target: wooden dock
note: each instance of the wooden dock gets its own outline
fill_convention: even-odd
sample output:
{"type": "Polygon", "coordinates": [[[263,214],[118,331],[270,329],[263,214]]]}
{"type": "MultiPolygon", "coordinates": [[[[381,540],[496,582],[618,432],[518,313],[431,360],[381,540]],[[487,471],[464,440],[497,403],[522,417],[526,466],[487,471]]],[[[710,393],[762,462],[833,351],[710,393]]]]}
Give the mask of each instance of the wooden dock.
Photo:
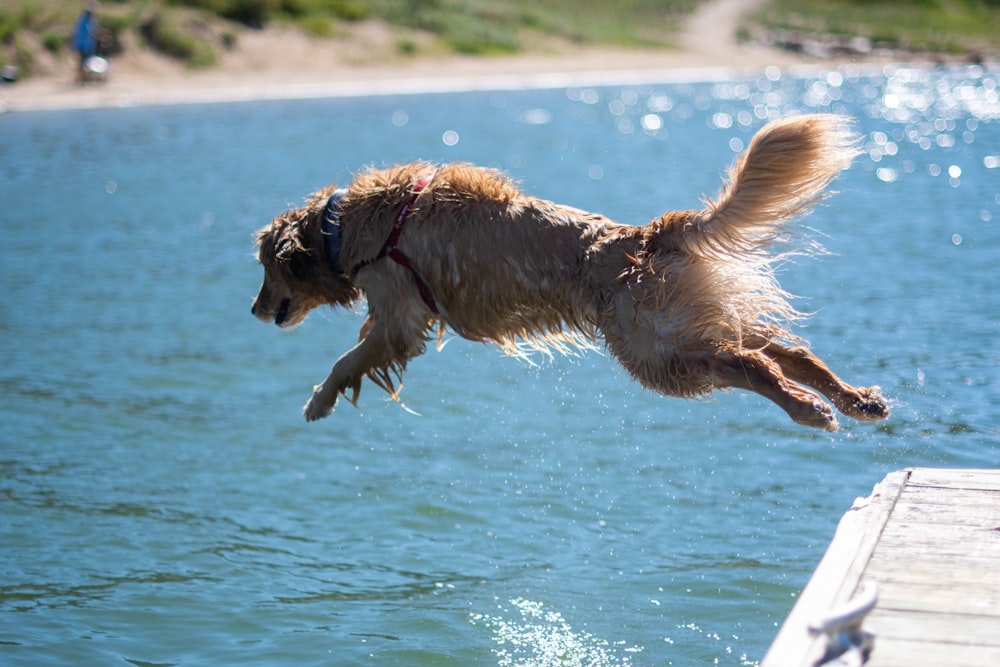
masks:
{"type": "Polygon", "coordinates": [[[868,498],[858,498],[842,519],[828,549],[762,662],[760,667],[787,667],[862,664],[872,667],[954,667],[1000,665],[1000,470],[914,468],[891,473],[875,487],[868,498]],[[861,663],[861,651],[849,651],[836,662],[827,662],[831,636],[818,631],[819,626],[849,628],[841,619],[853,611],[843,606],[853,599],[856,607],[874,604],[872,611],[839,636],[872,641],[866,662],[861,663]]]}

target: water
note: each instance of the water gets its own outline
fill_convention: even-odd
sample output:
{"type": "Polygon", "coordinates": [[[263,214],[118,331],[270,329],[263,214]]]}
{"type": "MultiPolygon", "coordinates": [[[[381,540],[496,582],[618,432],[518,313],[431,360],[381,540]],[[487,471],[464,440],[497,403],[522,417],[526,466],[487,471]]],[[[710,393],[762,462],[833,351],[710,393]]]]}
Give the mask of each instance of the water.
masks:
{"type": "Polygon", "coordinates": [[[0,662],[6,665],[595,665],[743,665],[758,662],[825,548],[843,511],[889,471],[909,466],[996,466],[1000,461],[1000,300],[996,288],[1000,211],[1000,105],[996,70],[821,71],[804,78],[771,75],[729,82],[16,114],[0,117],[2,260],[0,382],[0,662]],[[344,183],[354,169],[415,159],[471,161],[508,170],[530,193],[641,224],[668,208],[695,208],[700,193],[715,193],[724,168],[766,117],[813,110],[850,114],[864,137],[865,154],[837,183],[838,194],[806,222],[831,253],[785,266],[782,283],[816,314],[801,330],[819,354],[850,382],[881,385],[894,404],[893,417],[882,425],[851,423],[834,435],[796,427],[768,401],[742,392],[689,402],[645,393],[607,356],[592,354],[528,365],[459,339],[412,362],[402,397],[415,416],[367,386],[360,411],[344,403],[323,423],[304,424],[299,408],[338,354],[354,342],[361,314],[318,312],[292,333],[262,326],[248,312],[261,275],[251,253],[251,233],[273,215],[333,179],[344,183]]]}

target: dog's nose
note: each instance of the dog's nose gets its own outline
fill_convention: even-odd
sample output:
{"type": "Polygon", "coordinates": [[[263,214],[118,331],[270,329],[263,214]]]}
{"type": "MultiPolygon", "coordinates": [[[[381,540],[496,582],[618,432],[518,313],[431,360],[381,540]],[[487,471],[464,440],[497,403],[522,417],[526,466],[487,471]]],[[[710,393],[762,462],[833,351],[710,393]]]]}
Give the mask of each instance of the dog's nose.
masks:
{"type": "Polygon", "coordinates": [[[251,315],[259,320],[266,322],[271,321],[273,317],[267,310],[268,309],[262,307],[258,308],[258,302],[255,300],[251,307],[251,315]]]}

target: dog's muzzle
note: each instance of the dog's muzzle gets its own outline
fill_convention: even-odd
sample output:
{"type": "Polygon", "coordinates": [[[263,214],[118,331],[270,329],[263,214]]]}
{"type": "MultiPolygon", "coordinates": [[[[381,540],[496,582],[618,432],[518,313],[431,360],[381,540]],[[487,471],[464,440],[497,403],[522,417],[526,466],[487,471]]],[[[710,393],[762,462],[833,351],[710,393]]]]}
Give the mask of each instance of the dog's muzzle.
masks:
{"type": "Polygon", "coordinates": [[[291,301],[289,298],[284,298],[281,302],[274,316],[274,321],[277,326],[282,326],[288,317],[291,301]]]}
{"type": "MultiPolygon", "coordinates": [[[[279,327],[284,324],[288,317],[291,306],[291,300],[285,297],[280,303],[278,309],[274,312],[273,319],[274,323],[279,327]]],[[[253,303],[251,310],[251,314],[265,322],[272,319],[266,311],[259,310],[257,303],[253,303]]]]}

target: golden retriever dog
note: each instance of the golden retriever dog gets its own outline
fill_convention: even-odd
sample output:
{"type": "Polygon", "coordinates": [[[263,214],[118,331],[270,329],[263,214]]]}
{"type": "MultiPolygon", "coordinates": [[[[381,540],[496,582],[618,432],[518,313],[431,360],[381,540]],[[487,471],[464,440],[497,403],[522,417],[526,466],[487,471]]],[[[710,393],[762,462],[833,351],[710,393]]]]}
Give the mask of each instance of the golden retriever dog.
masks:
{"type": "Polygon", "coordinates": [[[362,172],[343,190],[328,188],[313,195],[302,208],[283,213],[257,233],[258,255],[265,277],[251,309],[256,318],[287,328],[301,323],[312,309],[324,305],[352,307],[365,298],[369,307],[357,344],[338,359],[305,406],[304,417],[311,421],[330,415],[341,393],[355,404],[365,376],[395,397],[408,360],[422,353],[436,329],[439,343],[446,326],[465,339],[494,343],[509,354],[590,347],[601,339],[614,357],[645,387],[669,396],[698,397],[720,388],[752,390],[776,403],[798,424],[833,431],[839,424],[824,395],[843,414],[858,420],[884,420],[890,411],[878,388],[853,387],[840,379],[787,328],[800,317],[775,279],[773,265],[787,255],[788,225],[822,199],[829,184],[857,153],[857,139],[843,118],[830,115],[807,115],[774,121],[762,128],[730,169],[720,192],[699,210],[666,213],[644,226],[621,225],[603,216],[526,195],[509,179],[495,170],[464,164],[433,165],[422,162],[362,172]]]}

